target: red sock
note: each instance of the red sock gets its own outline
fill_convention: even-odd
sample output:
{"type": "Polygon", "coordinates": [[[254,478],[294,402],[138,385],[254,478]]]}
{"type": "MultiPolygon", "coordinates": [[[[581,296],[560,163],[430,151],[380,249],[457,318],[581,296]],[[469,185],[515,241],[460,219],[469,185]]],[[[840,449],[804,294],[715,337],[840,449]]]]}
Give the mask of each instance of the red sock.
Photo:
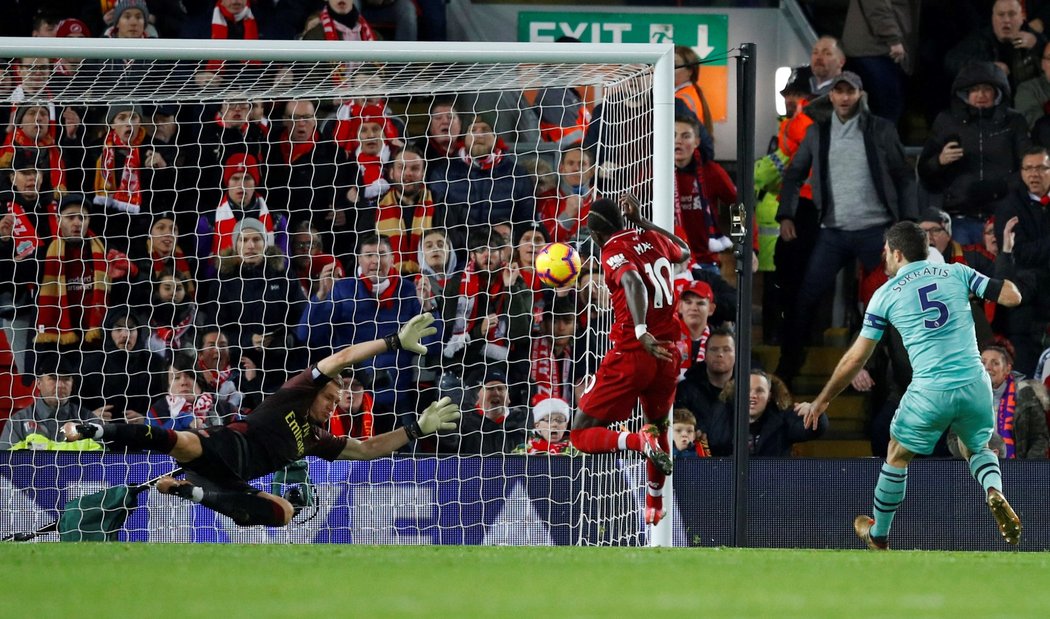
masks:
{"type": "MultiPolygon", "coordinates": [[[[594,427],[583,429],[576,429],[571,431],[570,436],[571,443],[580,451],[586,453],[612,453],[618,451],[618,442],[619,432],[602,427],[594,427]]],[[[628,448],[632,450],[630,438],[634,438],[636,444],[640,445],[638,437],[631,435],[628,439],[628,448]]]]}

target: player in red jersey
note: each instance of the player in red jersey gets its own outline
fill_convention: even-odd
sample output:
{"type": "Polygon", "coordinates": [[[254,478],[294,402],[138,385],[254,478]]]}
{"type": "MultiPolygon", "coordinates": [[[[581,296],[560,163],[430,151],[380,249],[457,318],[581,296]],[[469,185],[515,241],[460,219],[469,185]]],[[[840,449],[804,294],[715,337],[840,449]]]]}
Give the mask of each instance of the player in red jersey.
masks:
{"type": "Polygon", "coordinates": [[[676,306],[673,283],[673,265],[687,262],[690,257],[688,244],[642,217],[637,199],[626,194],[619,199],[619,207],[610,200],[602,199],[592,204],[587,225],[600,248],[606,283],[610,289],[614,312],[614,323],[610,336],[612,348],[603,360],[581,399],[570,437],[575,448],[587,453],[609,453],[626,449],[646,455],[648,484],[645,515],[646,524],[657,524],[664,516],[662,496],[665,477],[673,469],[665,426],[673,403],[680,359],[673,342],[680,336],[680,328],[675,318],[676,306]],[[639,399],[648,424],[638,432],[623,432],[610,429],[610,425],[627,420],[639,399]],[[625,229],[624,217],[641,229],[625,229]]]}

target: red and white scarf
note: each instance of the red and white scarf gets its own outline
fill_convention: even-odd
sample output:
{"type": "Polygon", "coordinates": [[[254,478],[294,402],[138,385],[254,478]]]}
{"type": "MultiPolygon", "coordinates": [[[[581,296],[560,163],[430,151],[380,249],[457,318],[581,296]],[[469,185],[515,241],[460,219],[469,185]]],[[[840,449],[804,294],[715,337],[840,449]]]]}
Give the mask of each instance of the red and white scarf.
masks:
{"type": "Polygon", "coordinates": [[[530,381],[535,387],[535,394],[533,398],[533,404],[541,400],[551,398],[559,398],[565,401],[572,401],[573,395],[573,386],[571,382],[573,359],[567,348],[560,353],[556,352],[553,345],[553,337],[545,336],[534,340],[530,354],[531,367],[530,372],[530,381]]]}
{"type": "Polygon", "coordinates": [[[182,348],[182,339],[194,322],[196,314],[196,309],[194,305],[191,305],[191,310],[186,313],[182,320],[172,325],[162,325],[155,328],[154,337],[161,342],[168,348],[176,350],[182,348]]]}
{"type": "Polygon", "coordinates": [[[101,241],[93,237],[84,239],[79,259],[85,263],[84,275],[90,272],[92,278],[89,290],[85,291],[79,308],[81,315],[80,324],[73,324],[73,313],[70,306],[67,285],[67,251],[70,245],[60,236],[49,243],[45,257],[42,282],[37,300],[38,309],[36,343],[75,344],[80,338],[78,331],[83,330],[83,340],[88,343],[101,343],[102,327],[110,282],[107,273],[106,251],[101,241]]]}
{"type": "Polygon", "coordinates": [[[315,147],[320,137],[319,131],[315,130],[311,140],[304,142],[292,142],[290,139],[290,132],[286,130],[280,135],[279,144],[282,155],[282,161],[291,164],[312,151],[315,147]]]}
{"type": "MultiPolygon", "coordinates": [[[[468,334],[479,320],[477,302],[478,295],[482,293],[482,275],[477,273],[475,263],[470,260],[464,270],[460,283],[456,309],[456,315],[453,326],[453,335],[468,334]]],[[[489,298],[487,313],[494,313],[499,317],[484,336],[488,345],[497,347],[504,352],[509,352],[509,343],[508,339],[509,323],[505,310],[509,297],[509,293],[504,286],[502,276],[498,273],[485,275],[488,281],[485,291],[489,298]]]]}
{"type": "MultiPolygon", "coordinates": [[[[12,237],[14,244],[14,260],[19,261],[31,256],[44,244],[31,219],[19,203],[12,201],[8,206],[8,212],[13,216],[12,237]]],[[[57,210],[56,204],[52,202],[47,208],[49,214],[50,226],[51,231],[58,231],[57,210]]]]}
{"type": "MultiPolygon", "coordinates": [[[[211,40],[225,40],[230,38],[230,23],[240,23],[243,27],[243,34],[239,40],[259,40],[258,26],[250,7],[250,2],[236,15],[223,8],[221,0],[216,2],[211,21],[211,40]]],[[[207,71],[216,73],[222,70],[225,61],[219,60],[209,60],[206,66],[207,71]]],[[[248,64],[258,64],[258,61],[248,61],[248,64]]]]}
{"type": "MultiPolygon", "coordinates": [[[[36,141],[31,140],[21,128],[16,128],[14,132],[10,134],[6,143],[0,150],[0,167],[10,167],[16,147],[29,151],[36,155],[41,149],[47,153],[47,169],[38,167],[39,171],[48,173],[49,185],[42,189],[57,191],[61,193],[65,192],[65,164],[54,138],[52,129],[43,133],[40,140],[36,141]]],[[[36,164],[40,165],[39,156],[36,164]]]]}
{"type": "Polygon", "coordinates": [[[140,146],[145,136],[145,129],[140,127],[129,143],[125,143],[115,131],[111,130],[107,134],[97,169],[95,183],[96,198],[93,202],[118,210],[136,214],[141,211],[142,202],[141,181],[140,177],[142,164],[140,146]],[[117,170],[117,152],[124,155],[123,166],[117,170]]]}
{"type": "Polygon", "coordinates": [[[198,368],[204,378],[206,383],[215,393],[219,393],[221,388],[232,376],[232,370],[229,365],[220,370],[209,368],[205,365],[203,360],[198,359],[198,368]]]}
{"type": "Polygon", "coordinates": [[[395,269],[391,268],[386,277],[377,284],[373,283],[371,278],[363,276],[362,270],[358,267],[357,275],[362,284],[371,297],[376,298],[381,309],[386,310],[394,309],[396,300],[395,296],[400,285],[400,277],[395,269]]]}
{"type": "Polygon", "coordinates": [[[475,166],[483,170],[490,170],[497,166],[502,160],[505,151],[507,147],[501,138],[497,138],[496,144],[492,152],[482,157],[478,158],[472,157],[465,146],[459,149],[458,154],[461,160],[469,166],[475,166]]]}
{"type": "Polygon", "coordinates": [[[332,18],[327,5],[318,15],[324,32],[325,40],[334,41],[376,41],[376,35],[366,20],[358,14],[356,24],[352,27],[339,22],[332,18]]]}

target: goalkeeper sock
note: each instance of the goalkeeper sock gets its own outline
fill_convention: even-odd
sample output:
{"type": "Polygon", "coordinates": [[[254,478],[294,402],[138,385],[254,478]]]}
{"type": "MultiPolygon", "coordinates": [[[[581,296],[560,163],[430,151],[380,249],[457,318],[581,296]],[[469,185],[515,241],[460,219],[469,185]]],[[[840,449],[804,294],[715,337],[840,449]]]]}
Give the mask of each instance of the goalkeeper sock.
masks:
{"type": "Polygon", "coordinates": [[[99,428],[100,432],[96,432],[94,438],[99,439],[109,444],[133,450],[144,450],[160,452],[165,454],[170,453],[177,443],[177,432],[173,430],[158,428],[146,425],[130,424],[106,424],[100,425],[89,424],[90,427],[99,428]]]}
{"type": "Polygon", "coordinates": [[[871,538],[885,539],[889,532],[894,517],[905,496],[907,481],[907,468],[898,468],[884,463],[875,489],[873,515],[875,521],[870,530],[871,538]]]}
{"type": "Polygon", "coordinates": [[[250,526],[261,525],[277,527],[286,525],[288,521],[284,507],[277,502],[260,494],[236,491],[205,489],[200,504],[229,517],[240,526],[250,526]]]}
{"type": "MultiPolygon", "coordinates": [[[[594,427],[583,429],[575,429],[570,432],[570,441],[580,451],[586,453],[611,453],[625,449],[620,444],[620,437],[622,433],[602,427],[594,427]]],[[[634,437],[637,444],[636,450],[640,450],[640,441],[634,437]]],[[[627,448],[632,449],[628,443],[627,448]]]]}
{"type": "Polygon", "coordinates": [[[1002,477],[998,459],[994,452],[986,448],[979,452],[972,454],[968,462],[970,472],[973,477],[983,488],[987,494],[988,490],[992,488],[1002,490],[1002,477]]]}

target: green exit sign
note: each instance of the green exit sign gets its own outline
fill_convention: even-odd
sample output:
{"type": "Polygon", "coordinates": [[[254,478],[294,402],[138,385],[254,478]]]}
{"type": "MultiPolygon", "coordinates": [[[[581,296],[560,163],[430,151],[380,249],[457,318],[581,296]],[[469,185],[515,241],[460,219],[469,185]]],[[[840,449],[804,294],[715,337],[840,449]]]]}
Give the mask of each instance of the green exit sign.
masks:
{"type": "Polygon", "coordinates": [[[564,35],[589,43],[671,43],[693,47],[701,59],[711,59],[710,65],[725,66],[727,62],[725,57],[728,47],[728,16],[724,14],[681,14],[541,12],[524,11],[519,13],[518,34],[519,42],[552,42],[564,35]]]}

